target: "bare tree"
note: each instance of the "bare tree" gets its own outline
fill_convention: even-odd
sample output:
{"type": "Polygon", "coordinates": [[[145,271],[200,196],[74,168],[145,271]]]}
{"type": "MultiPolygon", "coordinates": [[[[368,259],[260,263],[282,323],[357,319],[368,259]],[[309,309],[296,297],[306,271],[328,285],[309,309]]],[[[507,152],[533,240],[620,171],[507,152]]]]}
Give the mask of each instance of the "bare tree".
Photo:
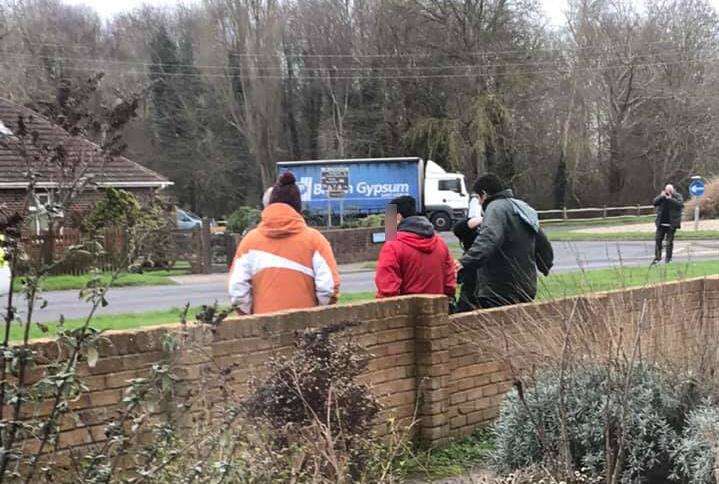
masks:
{"type": "Polygon", "coordinates": [[[278,3],[273,0],[250,1],[240,0],[210,0],[208,3],[217,26],[218,40],[223,47],[227,56],[227,74],[224,87],[229,104],[230,122],[249,142],[251,151],[259,168],[264,187],[270,185],[274,179],[274,163],[278,161],[281,118],[282,38],[281,34],[282,12],[278,3]]]}

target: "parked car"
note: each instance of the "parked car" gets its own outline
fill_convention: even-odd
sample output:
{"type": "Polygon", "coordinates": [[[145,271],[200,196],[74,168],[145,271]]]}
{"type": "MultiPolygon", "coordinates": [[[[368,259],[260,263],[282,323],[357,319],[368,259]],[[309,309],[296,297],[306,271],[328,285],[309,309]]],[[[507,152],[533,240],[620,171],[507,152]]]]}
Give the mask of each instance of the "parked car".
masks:
{"type": "Polygon", "coordinates": [[[202,221],[200,217],[186,210],[180,209],[176,209],[177,225],[178,229],[183,230],[191,230],[202,227],[202,221]]]}

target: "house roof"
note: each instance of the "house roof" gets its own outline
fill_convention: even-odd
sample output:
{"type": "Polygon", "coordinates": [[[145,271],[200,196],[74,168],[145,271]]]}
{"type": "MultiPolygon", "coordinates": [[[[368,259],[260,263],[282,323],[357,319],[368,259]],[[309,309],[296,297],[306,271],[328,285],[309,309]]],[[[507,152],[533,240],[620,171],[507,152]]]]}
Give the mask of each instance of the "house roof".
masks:
{"type": "MultiPolygon", "coordinates": [[[[81,153],[87,160],[87,175],[92,177],[94,183],[98,186],[124,188],[149,187],[164,187],[173,184],[167,178],[125,157],[119,156],[108,162],[100,153],[97,145],[86,139],[71,138],[67,132],[36,112],[0,97],[0,136],[7,135],[8,131],[13,132],[18,128],[18,120],[22,116],[28,129],[38,133],[37,145],[56,146],[65,139],[64,148],[76,154],[81,153]]],[[[27,170],[24,159],[14,151],[0,146],[0,189],[25,188],[28,182],[25,174],[27,170]]],[[[40,187],[51,187],[56,185],[58,170],[51,167],[39,167],[40,176],[36,185],[40,187]]]]}

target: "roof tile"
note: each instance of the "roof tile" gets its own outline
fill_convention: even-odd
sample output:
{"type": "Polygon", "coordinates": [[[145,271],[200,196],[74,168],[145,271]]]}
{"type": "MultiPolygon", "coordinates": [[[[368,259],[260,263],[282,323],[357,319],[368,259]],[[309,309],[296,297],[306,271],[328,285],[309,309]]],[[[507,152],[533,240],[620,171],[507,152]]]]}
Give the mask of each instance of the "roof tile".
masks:
{"type": "MultiPolygon", "coordinates": [[[[101,154],[97,145],[86,139],[72,138],[63,130],[38,113],[0,97],[0,125],[14,132],[18,126],[18,120],[22,115],[29,130],[38,132],[37,146],[56,146],[64,140],[64,145],[73,160],[83,157],[83,163],[87,163],[86,174],[92,177],[95,183],[111,183],[116,186],[120,186],[124,183],[132,184],[141,183],[154,184],[160,186],[169,184],[169,179],[141,165],[122,156],[115,157],[109,162],[101,154]]],[[[0,146],[0,189],[8,188],[8,184],[15,184],[27,182],[27,167],[23,158],[14,151],[0,146]]],[[[59,168],[47,166],[32,166],[40,173],[39,182],[54,182],[60,175],[59,168]]]]}

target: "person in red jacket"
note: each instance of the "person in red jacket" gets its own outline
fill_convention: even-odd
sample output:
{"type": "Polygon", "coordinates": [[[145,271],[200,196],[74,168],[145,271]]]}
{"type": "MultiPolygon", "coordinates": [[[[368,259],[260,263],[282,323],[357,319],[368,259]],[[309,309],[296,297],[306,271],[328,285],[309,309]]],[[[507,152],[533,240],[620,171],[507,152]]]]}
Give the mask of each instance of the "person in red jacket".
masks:
{"type": "Polygon", "coordinates": [[[396,240],[386,242],[380,252],[375,279],[377,290],[377,298],[381,298],[411,294],[438,294],[454,298],[456,287],[456,277],[455,262],[444,240],[435,233],[433,225],[427,218],[416,214],[416,202],[412,196],[402,196],[391,201],[397,208],[397,220],[398,224],[396,240]]]}

